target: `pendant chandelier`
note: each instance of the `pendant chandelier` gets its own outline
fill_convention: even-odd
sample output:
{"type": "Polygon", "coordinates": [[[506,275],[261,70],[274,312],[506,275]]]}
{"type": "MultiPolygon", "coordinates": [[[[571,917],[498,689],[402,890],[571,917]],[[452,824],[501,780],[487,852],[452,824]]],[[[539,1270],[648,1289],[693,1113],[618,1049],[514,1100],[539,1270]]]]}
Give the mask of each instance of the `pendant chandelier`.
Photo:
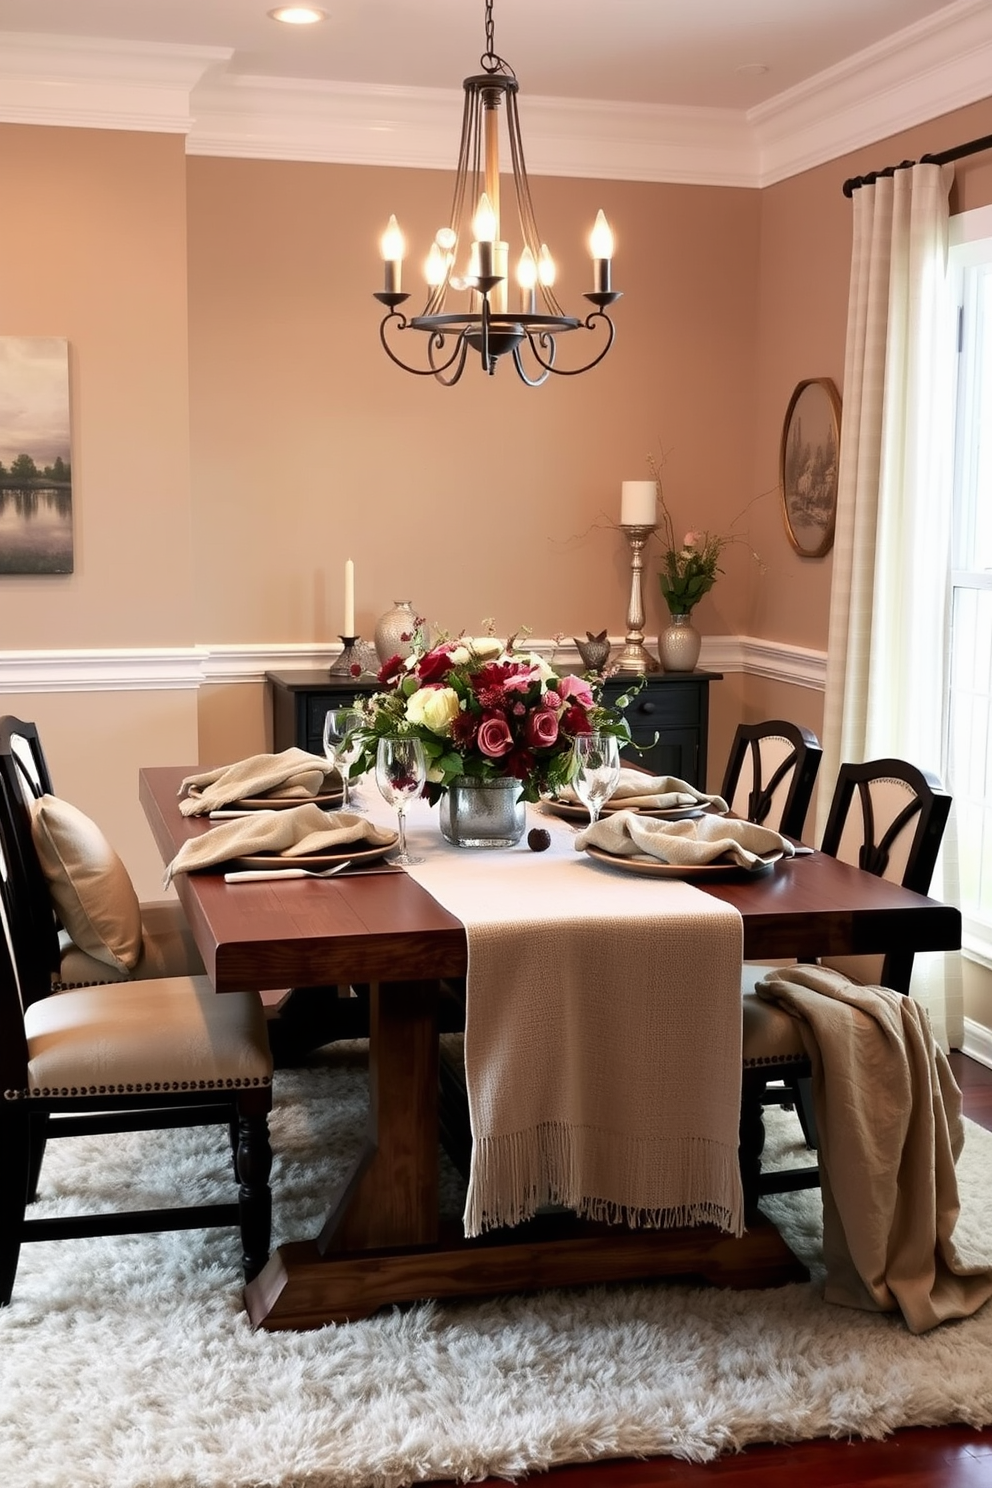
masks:
{"type": "Polygon", "coordinates": [[[380,325],[380,338],[387,355],[405,371],[452,385],[461,377],[469,348],[478,353],[484,370],[492,376],[500,359],[509,354],[521,379],[529,386],[539,386],[552,374],[569,376],[588,371],[603,359],[614,341],[615,328],[606,311],[621,295],[611,287],[613,236],[602,210],[598,213],[590,241],[594,285],[584,296],[595,308],[584,318],[565,315],[554,293],[555,264],[537,228],[526,170],[517,105],[518,82],[512,69],[494,50],[493,0],[485,0],[486,50],[479,61],[484,73],[464,79],[464,105],[460,146],[449,224],[437,232],[426,262],[427,297],[423,313],[408,318],[398,309],[410,296],[401,289],[405,241],[393,216],[380,244],[385,268],[384,290],[374,296],[388,310],[380,325]],[[515,308],[509,306],[509,243],[502,238],[505,219],[500,200],[499,111],[504,102],[517,218],[522,245],[516,267],[515,308]],[[557,337],[581,329],[599,333],[595,354],[581,366],[556,366],[557,337]],[[422,365],[410,365],[392,348],[390,337],[410,330],[426,335],[422,365]],[[464,214],[474,206],[470,228],[464,214]],[[448,302],[460,298],[458,309],[448,302]]]}

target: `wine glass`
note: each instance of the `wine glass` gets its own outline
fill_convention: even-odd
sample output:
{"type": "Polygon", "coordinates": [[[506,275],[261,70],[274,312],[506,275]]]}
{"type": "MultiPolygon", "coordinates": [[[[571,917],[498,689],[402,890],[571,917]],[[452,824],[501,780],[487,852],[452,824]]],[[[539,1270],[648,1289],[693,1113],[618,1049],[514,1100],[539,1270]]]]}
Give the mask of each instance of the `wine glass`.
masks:
{"type": "Polygon", "coordinates": [[[609,799],[618,784],[621,766],[617,738],[611,735],[593,733],[575,737],[574,754],[578,769],[572,783],[574,790],[589,812],[590,825],[596,825],[603,803],[609,799]]]}
{"type": "Polygon", "coordinates": [[[339,769],[343,784],[342,806],[347,809],[351,803],[349,789],[349,766],[358,758],[360,747],[356,731],[361,726],[362,717],[356,710],[348,708],[338,708],[326,711],[323,728],[323,748],[330,767],[339,769]]]}
{"type": "Polygon", "coordinates": [[[399,833],[399,853],[395,861],[405,866],[421,862],[423,858],[410,856],[407,850],[405,818],[406,802],[421,794],[426,778],[426,759],[421,741],[414,736],[401,737],[385,737],[378,740],[376,758],[376,783],[383,798],[397,809],[399,833]]]}

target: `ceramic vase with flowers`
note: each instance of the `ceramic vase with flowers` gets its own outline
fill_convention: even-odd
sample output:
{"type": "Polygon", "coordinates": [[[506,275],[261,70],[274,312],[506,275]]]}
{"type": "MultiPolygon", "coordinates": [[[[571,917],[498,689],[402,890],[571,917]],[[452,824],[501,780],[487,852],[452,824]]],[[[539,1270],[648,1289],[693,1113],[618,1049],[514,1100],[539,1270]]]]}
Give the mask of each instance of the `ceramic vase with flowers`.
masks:
{"type": "Polygon", "coordinates": [[[378,672],[383,691],[354,700],[362,719],[357,735],[361,752],[354,773],[369,767],[381,737],[413,735],[421,741],[427,760],[426,797],[440,806],[441,831],[448,840],[462,847],[507,847],[519,842],[525,827],[525,803],[562,789],[577,772],[572,748],[576,737],[596,731],[613,735],[623,744],[631,739],[623,710],[630,698],[622,697],[610,706],[603,703],[598,685],[585,677],[559,674],[542,656],[491,636],[444,641],[428,649],[418,632],[411,656],[390,658],[378,672]]]}
{"type": "Polygon", "coordinates": [[[659,576],[661,591],[669,612],[669,624],[659,635],[659,657],[666,672],[690,672],[695,668],[700,652],[702,638],[692,622],[692,613],[699,600],[711,590],[721,572],[719,561],[723,548],[741,538],[704,531],[688,530],[680,546],[676,543],[673,521],[664,499],[661,479],[656,463],[648,457],[655,478],[664,548],[659,576]]]}

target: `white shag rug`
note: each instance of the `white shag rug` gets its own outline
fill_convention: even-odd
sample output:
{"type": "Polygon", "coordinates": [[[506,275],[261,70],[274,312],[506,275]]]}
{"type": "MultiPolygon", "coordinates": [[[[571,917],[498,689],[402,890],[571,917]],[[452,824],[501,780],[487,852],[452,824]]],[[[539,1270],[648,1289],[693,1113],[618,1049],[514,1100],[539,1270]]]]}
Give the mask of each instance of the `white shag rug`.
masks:
{"type": "MultiPolygon", "coordinates": [[[[743,1292],[665,1285],[602,1287],[454,1304],[426,1303],[306,1334],[252,1332],[242,1311],[236,1234],[220,1230],[25,1245],[11,1307],[0,1312],[0,1480],[13,1488],[365,1488],[523,1473],[602,1457],[672,1455],[700,1462],[756,1442],[791,1442],[822,1436],[880,1438],[900,1426],[992,1422],[992,1303],[974,1317],[913,1338],[899,1320],[825,1305],[817,1283],[743,1292]]],[[[178,1184],[205,1197],[225,1192],[229,1165],[223,1129],[61,1140],[49,1144],[38,1213],[168,1201],[178,1184]]],[[[361,1138],[365,1105],[364,1046],[338,1045],[324,1051],[319,1069],[278,1073],[273,1121],[275,1240],[313,1234],[330,1167],[313,1155],[327,1141],[346,1164],[361,1138]]],[[[959,1175],[962,1200],[958,1244],[977,1259],[992,1260],[992,1136],[970,1123],[959,1175]]],[[[815,1274],[819,1236],[819,1192],[769,1200],[769,1212],[815,1274]]],[[[770,1141],[780,1156],[793,1141],[794,1118],[775,1112],[770,1141]]],[[[457,1204],[457,1181],[450,1172],[445,1184],[457,1204]]]]}

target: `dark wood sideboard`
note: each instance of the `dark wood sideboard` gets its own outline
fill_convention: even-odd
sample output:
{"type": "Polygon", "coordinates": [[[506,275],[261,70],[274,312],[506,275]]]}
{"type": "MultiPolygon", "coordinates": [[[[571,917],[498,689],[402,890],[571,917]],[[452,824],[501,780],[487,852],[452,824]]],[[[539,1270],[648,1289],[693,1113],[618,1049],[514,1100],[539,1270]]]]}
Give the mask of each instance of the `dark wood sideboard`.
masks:
{"type": "MultiPolygon", "coordinates": [[[[627,711],[632,737],[644,752],[628,749],[624,755],[654,773],[676,776],[704,789],[706,785],[709,683],[721,679],[722,673],[696,671],[688,674],[662,673],[651,675],[627,711]]],[[[323,718],[328,709],[346,705],[360,694],[375,691],[379,685],[374,679],[331,678],[325,670],[266,672],[272,700],[273,747],[276,752],[294,746],[322,755],[323,718]]],[[[608,680],[603,691],[606,702],[614,702],[636,679],[618,676],[608,680]]]]}

